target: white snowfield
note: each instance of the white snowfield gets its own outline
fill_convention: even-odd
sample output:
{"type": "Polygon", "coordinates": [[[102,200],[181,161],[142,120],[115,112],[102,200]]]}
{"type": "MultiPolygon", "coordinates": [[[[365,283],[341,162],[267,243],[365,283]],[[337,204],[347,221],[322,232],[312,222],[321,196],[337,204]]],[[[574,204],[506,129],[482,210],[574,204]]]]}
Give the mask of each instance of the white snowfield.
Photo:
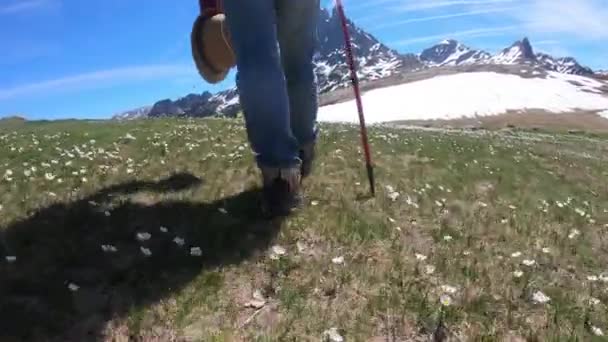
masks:
{"type": "MultiPolygon", "coordinates": [[[[441,76],[405,84],[366,91],[362,98],[367,123],[378,123],[405,120],[423,120],[452,119],[503,114],[510,110],[541,109],[556,113],[571,112],[575,110],[598,110],[602,116],[608,118],[608,95],[598,89],[607,84],[587,77],[550,72],[547,78],[523,78],[516,75],[491,72],[476,72],[441,76]],[[570,83],[575,82],[580,86],[570,83]]],[[[357,109],[355,101],[351,101],[320,107],[317,120],[324,122],[337,122],[358,123],[357,109]]]]}

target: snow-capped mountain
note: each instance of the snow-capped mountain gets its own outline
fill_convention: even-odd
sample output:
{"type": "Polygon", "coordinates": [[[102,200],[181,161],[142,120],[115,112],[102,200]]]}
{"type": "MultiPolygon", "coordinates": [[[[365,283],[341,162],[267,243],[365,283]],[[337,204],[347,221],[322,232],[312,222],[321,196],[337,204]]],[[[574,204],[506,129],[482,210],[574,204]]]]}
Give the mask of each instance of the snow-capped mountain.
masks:
{"type": "Polygon", "coordinates": [[[491,55],[484,51],[471,49],[455,40],[449,39],[451,40],[445,40],[436,45],[422,51],[420,55],[420,60],[429,66],[443,66],[466,65],[476,64],[489,59],[491,55]]]}
{"type": "MultiPolygon", "coordinates": [[[[451,39],[445,40],[422,51],[419,55],[411,54],[401,54],[385,45],[372,35],[364,31],[349,20],[347,24],[351,35],[353,50],[358,66],[358,76],[361,82],[369,81],[428,68],[458,66],[465,65],[469,66],[506,65],[526,65],[558,73],[590,76],[595,74],[592,70],[581,65],[572,57],[556,58],[544,53],[535,53],[529,40],[525,38],[494,55],[482,50],[477,50],[451,39]]],[[[320,95],[351,85],[351,78],[344,51],[343,34],[339,17],[336,12],[330,12],[322,8],[319,18],[318,29],[319,49],[314,61],[320,95]]],[[[177,116],[203,117],[216,115],[233,116],[241,110],[236,87],[217,93],[190,94],[175,101],[168,99],[157,102],[153,106],[141,108],[114,116],[118,119],[130,119],[142,117],[177,116]]]]}

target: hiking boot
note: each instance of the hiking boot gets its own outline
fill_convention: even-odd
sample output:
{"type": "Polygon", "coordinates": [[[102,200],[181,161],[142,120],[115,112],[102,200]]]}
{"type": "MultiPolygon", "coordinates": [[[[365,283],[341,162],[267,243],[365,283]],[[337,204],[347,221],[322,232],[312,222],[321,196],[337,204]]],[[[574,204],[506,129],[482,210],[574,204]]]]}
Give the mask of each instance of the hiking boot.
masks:
{"type": "Polygon", "coordinates": [[[299,156],[302,162],[301,167],[301,176],[303,179],[307,177],[311,174],[312,170],[313,162],[315,158],[316,147],[314,142],[303,146],[300,152],[299,156]]]}
{"type": "Polygon", "coordinates": [[[302,201],[302,197],[300,191],[301,174],[300,166],[296,167],[283,169],[275,168],[262,168],[263,184],[263,204],[262,206],[264,213],[272,217],[289,215],[291,211],[301,205],[302,201]]]}

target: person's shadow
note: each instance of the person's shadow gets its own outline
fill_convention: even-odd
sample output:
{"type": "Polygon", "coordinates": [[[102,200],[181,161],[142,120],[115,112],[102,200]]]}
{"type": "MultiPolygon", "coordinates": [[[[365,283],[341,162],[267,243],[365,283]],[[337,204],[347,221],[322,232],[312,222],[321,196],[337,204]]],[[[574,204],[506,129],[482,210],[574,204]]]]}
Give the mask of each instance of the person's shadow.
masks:
{"type": "Polygon", "coordinates": [[[97,341],[106,322],[117,317],[123,317],[131,310],[152,304],[180,290],[208,267],[238,263],[265,251],[280,229],[281,220],[266,220],[259,212],[256,202],[259,191],[255,189],[211,203],[201,203],[171,200],[153,204],[142,204],[124,200],[107,215],[104,204],[123,195],[141,192],[177,192],[201,185],[202,181],[190,174],[178,174],[159,182],[135,182],[112,186],[76,202],[55,204],[37,211],[24,220],[0,228],[0,257],[16,255],[16,260],[0,260],[0,341],[97,341]],[[191,256],[191,247],[200,247],[203,256],[191,256]],[[146,234],[138,234],[148,232],[151,236],[147,241],[146,234]]]}

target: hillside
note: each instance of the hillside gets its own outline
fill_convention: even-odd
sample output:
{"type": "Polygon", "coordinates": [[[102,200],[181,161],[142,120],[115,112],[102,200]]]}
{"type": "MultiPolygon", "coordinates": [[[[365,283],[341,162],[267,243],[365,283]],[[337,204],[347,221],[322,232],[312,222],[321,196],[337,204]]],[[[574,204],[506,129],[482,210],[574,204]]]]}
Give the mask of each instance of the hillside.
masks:
{"type": "Polygon", "coordinates": [[[606,190],[608,144],[604,138],[575,135],[429,130],[401,130],[378,126],[369,128],[379,192],[375,198],[369,198],[361,159],[357,126],[323,124],[315,176],[306,182],[307,206],[284,221],[264,221],[256,208],[258,177],[246,142],[243,121],[220,119],[164,119],[127,122],[86,122],[26,123],[18,129],[0,129],[0,156],[4,161],[0,191],[0,341],[209,341],[293,340],[358,341],[498,340],[507,341],[593,341],[608,332],[608,239],[608,194],[606,190]]]}

